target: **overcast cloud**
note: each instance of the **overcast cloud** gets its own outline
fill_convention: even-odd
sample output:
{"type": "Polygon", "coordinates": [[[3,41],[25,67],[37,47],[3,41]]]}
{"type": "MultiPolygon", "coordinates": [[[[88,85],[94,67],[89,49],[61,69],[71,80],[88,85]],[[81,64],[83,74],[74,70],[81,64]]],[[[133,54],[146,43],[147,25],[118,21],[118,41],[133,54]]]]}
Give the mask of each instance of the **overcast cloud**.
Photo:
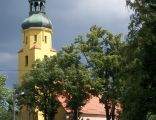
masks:
{"type": "MultiPolygon", "coordinates": [[[[72,42],[77,35],[85,35],[89,29],[92,25],[96,24],[105,28],[111,32],[116,33],[122,33],[127,34],[127,27],[129,23],[129,17],[130,13],[127,9],[125,2],[127,0],[62,0],[47,0],[46,7],[46,12],[49,17],[52,21],[53,28],[54,32],[53,37],[53,47],[59,50],[64,46],[72,42]]],[[[17,82],[17,52],[22,46],[22,35],[21,24],[24,19],[28,17],[29,7],[28,0],[1,0],[0,9],[0,58],[1,56],[0,63],[0,74],[4,74],[8,76],[7,86],[10,87],[17,82]]]]}

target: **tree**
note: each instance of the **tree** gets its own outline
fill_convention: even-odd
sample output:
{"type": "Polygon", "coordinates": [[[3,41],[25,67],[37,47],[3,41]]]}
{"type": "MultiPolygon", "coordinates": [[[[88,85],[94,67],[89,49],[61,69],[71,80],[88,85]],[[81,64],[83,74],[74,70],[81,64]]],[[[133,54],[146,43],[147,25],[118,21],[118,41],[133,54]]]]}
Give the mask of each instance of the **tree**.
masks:
{"type": "Polygon", "coordinates": [[[56,61],[56,56],[54,56],[50,59],[51,58],[46,58],[46,59],[42,61],[38,60],[37,61],[33,63],[32,68],[28,74],[24,77],[24,81],[20,87],[20,91],[24,92],[24,96],[20,97],[20,100],[21,104],[25,105],[31,108],[32,109],[38,109],[38,110],[43,112],[44,119],[47,120],[54,120],[55,115],[57,112],[57,110],[60,105],[59,100],[58,102],[57,98],[59,95],[60,91],[62,91],[62,80],[63,72],[61,72],[62,70],[57,67],[57,64],[55,64],[57,60],[56,61]]]}
{"type": "Polygon", "coordinates": [[[79,112],[86,103],[90,97],[90,93],[89,93],[91,86],[90,87],[91,82],[90,79],[89,72],[86,68],[86,67],[82,62],[81,57],[77,50],[76,49],[73,44],[69,46],[64,48],[57,54],[58,64],[64,73],[64,95],[66,99],[67,105],[66,107],[71,109],[73,114],[72,113],[71,119],[74,120],[78,120],[79,118],[79,112]]]}
{"type": "MultiPolygon", "coordinates": [[[[1,75],[0,76],[0,97],[1,105],[2,105],[4,104],[2,104],[4,99],[7,97],[7,93],[8,91],[6,87],[5,88],[6,77],[1,75]]],[[[2,107],[3,106],[1,106],[1,107],[2,107]]]]}
{"type": "Polygon", "coordinates": [[[114,120],[116,116],[116,109],[119,102],[120,97],[121,93],[122,81],[120,78],[121,64],[122,58],[120,53],[122,48],[124,44],[121,41],[121,34],[117,35],[114,35],[106,30],[100,27],[94,26],[92,26],[89,33],[87,35],[85,39],[81,36],[79,36],[76,40],[77,48],[80,50],[83,57],[88,65],[88,69],[93,72],[92,73],[92,78],[94,82],[95,80],[95,85],[93,89],[97,92],[94,93],[100,98],[100,102],[104,104],[105,106],[106,116],[107,120],[111,120],[110,119],[114,120]]]}
{"type": "Polygon", "coordinates": [[[12,115],[13,111],[13,106],[12,102],[13,103],[11,91],[8,90],[5,85],[7,84],[5,84],[6,80],[6,77],[2,75],[0,75],[0,119],[3,120],[12,120],[13,118],[13,113],[12,115]]]}
{"type": "Polygon", "coordinates": [[[80,111],[82,106],[84,106],[87,101],[90,97],[90,93],[88,92],[91,87],[90,86],[90,78],[87,70],[85,65],[81,62],[81,60],[80,56],[76,50],[73,45],[70,46],[62,49],[57,55],[50,58],[46,58],[46,59],[42,61],[38,60],[32,65],[32,69],[30,71],[24,78],[24,83],[22,83],[22,85],[19,89],[19,91],[21,91],[25,93],[20,99],[21,104],[22,104],[32,108],[30,109],[36,108],[41,111],[43,112],[44,118],[46,120],[53,120],[58,108],[60,104],[57,98],[61,95],[64,95],[66,99],[67,104],[66,108],[67,107],[71,109],[73,113],[72,118],[74,120],[78,119],[79,111],[80,111]]]}
{"type": "Polygon", "coordinates": [[[127,4],[134,12],[131,16],[131,22],[129,28],[129,34],[128,34],[126,50],[125,55],[127,63],[126,66],[127,66],[125,70],[126,72],[125,77],[128,78],[125,85],[126,91],[125,89],[123,104],[123,119],[128,120],[133,120],[137,119],[142,120],[147,118],[148,113],[156,114],[155,112],[156,108],[156,104],[155,106],[156,100],[156,71],[155,73],[156,65],[156,55],[154,51],[156,51],[156,1],[154,0],[138,0],[130,1],[132,0],[127,0],[127,4]]]}

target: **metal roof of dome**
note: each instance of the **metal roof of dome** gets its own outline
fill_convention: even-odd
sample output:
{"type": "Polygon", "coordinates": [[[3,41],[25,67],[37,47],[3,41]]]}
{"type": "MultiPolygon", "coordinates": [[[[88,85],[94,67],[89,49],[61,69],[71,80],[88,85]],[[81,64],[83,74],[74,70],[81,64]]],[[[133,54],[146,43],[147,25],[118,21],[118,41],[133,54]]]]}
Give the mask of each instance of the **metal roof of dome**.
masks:
{"type": "Polygon", "coordinates": [[[52,28],[52,24],[50,20],[46,15],[42,13],[37,13],[39,14],[33,14],[31,15],[23,21],[22,26],[23,29],[27,29],[31,27],[41,27],[50,28],[51,29],[52,28]]]}

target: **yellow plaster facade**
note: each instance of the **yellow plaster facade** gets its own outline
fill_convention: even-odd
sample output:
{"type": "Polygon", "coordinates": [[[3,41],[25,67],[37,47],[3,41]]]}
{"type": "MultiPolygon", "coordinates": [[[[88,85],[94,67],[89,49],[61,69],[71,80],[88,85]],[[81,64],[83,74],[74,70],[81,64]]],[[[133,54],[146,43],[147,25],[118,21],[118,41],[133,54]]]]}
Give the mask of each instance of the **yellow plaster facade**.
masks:
{"type": "MultiPolygon", "coordinates": [[[[49,57],[55,55],[56,55],[56,51],[52,48],[52,29],[41,27],[33,27],[26,29],[22,31],[23,36],[23,40],[22,41],[23,45],[22,49],[18,52],[18,77],[19,83],[21,86],[23,79],[22,79],[24,75],[24,74],[30,70],[33,62],[38,59],[42,60],[45,57],[49,57]]],[[[43,120],[43,117],[41,112],[36,112],[31,110],[31,113],[25,106],[24,110],[23,108],[20,115],[22,119],[23,120],[43,120]]]]}
{"type": "Polygon", "coordinates": [[[52,35],[52,30],[47,28],[28,28],[30,29],[23,30],[23,47],[18,53],[18,69],[19,71],[18,76],[19,84],[23,83],[22,82],[22,78],[25,73],[30,70],[32,64],[35,60],[40,59],[42,60],[45,57],[49,57],[55,55],[56,55],[56,51],[53,49],[52,48],[52,40],[51,33],[52,35]]]}

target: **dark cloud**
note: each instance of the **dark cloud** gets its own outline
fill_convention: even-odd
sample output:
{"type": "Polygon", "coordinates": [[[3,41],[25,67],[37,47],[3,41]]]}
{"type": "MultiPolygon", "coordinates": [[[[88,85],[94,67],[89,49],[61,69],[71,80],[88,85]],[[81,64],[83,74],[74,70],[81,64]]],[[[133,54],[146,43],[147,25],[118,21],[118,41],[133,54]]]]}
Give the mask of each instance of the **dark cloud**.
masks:
{"type": "MultiPolygon", "coordinates": [[[[64,1],[60,0],[47,0],[46,6],[46,10],[47,14],[52,21],[54,33],[53,36],[53,47],[59,50],[64,46],[72,42],[76,36],[81,34],[84,35],[87,33],[91,25],[98,24],[96,25],[102,26],[111,32],[116,33],[127,33],[127,28],[129,21],[129,14],[125,6],[125,2],[122,0],[95,0],[80,0],[68,0],[64,1]]],[[[0,70],[6,69],[6,71],[0,71],[0,74],[5,74],[8,76],[8,80],[7,85],[10,87],[13,83],[17,82],[17,52],[22,46],[22,35],[21,24],[24,19],[28,16],[29,8],[28,0],[1,0],[0,9],[0,58],[1,56],[0,65],[0,70]],[[8,71],[10,70],[16,70],[14,71],[8,71]]]]}

